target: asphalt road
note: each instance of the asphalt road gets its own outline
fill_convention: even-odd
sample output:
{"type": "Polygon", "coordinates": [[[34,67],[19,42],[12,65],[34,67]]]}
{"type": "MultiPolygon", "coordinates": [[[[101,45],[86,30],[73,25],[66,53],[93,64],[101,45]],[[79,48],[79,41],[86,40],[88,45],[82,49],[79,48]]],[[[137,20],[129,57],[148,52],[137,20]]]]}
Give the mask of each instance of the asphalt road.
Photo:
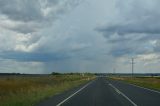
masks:
{"type": "Polygon", "coordinates": [[[98,77],[97,79],[87,84],[80,87],[75,88],[69,91],[62,93],[64,94],[57,95],[47,100],[43,101],[36,106],[160,106],[160,92],[156,92],[152,91],[142,88],[128,84],[123,82],[110,80],[105,78],[106,77],[98,77]]]}

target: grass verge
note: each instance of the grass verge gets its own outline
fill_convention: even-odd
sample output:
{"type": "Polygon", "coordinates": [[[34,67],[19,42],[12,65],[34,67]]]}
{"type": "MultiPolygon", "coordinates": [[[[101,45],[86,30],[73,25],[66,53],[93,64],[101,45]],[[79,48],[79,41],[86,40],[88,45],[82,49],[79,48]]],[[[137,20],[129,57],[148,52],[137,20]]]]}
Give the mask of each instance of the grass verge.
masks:
{"type": "Polygon", "coordinates": [[[151,89],[160,91],[160,77],[132,77],[134,78],[130,77],[110,77],[111,79],[123,81],[129,83],[143,87],[151,89]]]}
{"type": "Polygon", "coordinates": [[[53,75],[46,77],[15,77],[1,78],[0,81],[0,106],[33,106],[37,103],[42,100],[50,97],[57,94],[61,93],[74,87],[78,86],[87,82],[92,79],[93,79],[93,76],[89,76],[73,75],[62,75],[52,76],[53,75]]]}

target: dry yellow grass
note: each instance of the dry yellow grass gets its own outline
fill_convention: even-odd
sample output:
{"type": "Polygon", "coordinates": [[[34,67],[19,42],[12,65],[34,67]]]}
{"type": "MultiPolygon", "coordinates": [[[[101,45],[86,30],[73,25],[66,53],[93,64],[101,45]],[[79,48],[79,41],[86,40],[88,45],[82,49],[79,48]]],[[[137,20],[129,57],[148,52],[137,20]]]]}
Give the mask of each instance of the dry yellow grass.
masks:
{"type": "Polygon", "coordinates": [[[119,80],[134,84],[140,86],[152,89],[159,90],[160,92],[160,77],[132,77],[134,78],[130,77],[111,77],[112,79],[119,80]]]}
{"type": "Polygon", "coordinates": [[[54,95],[58,93],[60,93],[64,91],[79,85],[88,81],[88,77],[92,77],[90,76],[71,75],[64,75],[52,76],[53,75],[46,77],[12,77],[0,78],[0,106],[31,106],[43,99],[54,95]]]}

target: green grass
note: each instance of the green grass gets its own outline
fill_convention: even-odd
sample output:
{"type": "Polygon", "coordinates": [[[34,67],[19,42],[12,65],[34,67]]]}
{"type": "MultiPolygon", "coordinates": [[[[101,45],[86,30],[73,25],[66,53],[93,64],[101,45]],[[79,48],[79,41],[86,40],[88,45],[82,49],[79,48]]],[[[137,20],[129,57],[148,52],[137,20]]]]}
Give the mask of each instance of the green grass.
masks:
{"type": "Polygon", "coordinates": [[[156,90],[160,91],[160,77],[132,77],[134,78],[130,77],[111,77],[112,79],[117,80],[125,81],[125,82],[137,85],[143,87],[156,90]]]}
{"type": "Polygon", "coordinates": [[[40,77],[15,77],[1,78],[0,81],[0,106],[32,106],[44,99],[46,99],[54,95],[61,93],[74,87],[78,86],[87,82],[92,79],[93,79],[93,76],[89,76],[71,75],[56,75],[58,76],[40,77]]]}

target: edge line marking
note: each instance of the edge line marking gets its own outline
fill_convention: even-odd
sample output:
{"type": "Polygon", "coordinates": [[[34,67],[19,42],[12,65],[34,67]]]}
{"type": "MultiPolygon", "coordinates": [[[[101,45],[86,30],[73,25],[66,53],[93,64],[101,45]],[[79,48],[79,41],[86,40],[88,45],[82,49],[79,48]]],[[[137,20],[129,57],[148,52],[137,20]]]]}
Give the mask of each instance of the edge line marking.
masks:
{"type": "Polygon", "coordinates": [[[93,82],[94,80],[90,82],[85,85],[77,91],[72,94],[68,97],[56,105],[56,106],[60,106],[68,100],[81,91],[93,82]]]}
{"type": "Polygon", "coordinates": [[[135,87],[147,90],[151,92],[158,93],[160,94],[160,92],[158,91],[147,88],[143,87],[133,84],[127,83],[128,84],[135,87]]]}

